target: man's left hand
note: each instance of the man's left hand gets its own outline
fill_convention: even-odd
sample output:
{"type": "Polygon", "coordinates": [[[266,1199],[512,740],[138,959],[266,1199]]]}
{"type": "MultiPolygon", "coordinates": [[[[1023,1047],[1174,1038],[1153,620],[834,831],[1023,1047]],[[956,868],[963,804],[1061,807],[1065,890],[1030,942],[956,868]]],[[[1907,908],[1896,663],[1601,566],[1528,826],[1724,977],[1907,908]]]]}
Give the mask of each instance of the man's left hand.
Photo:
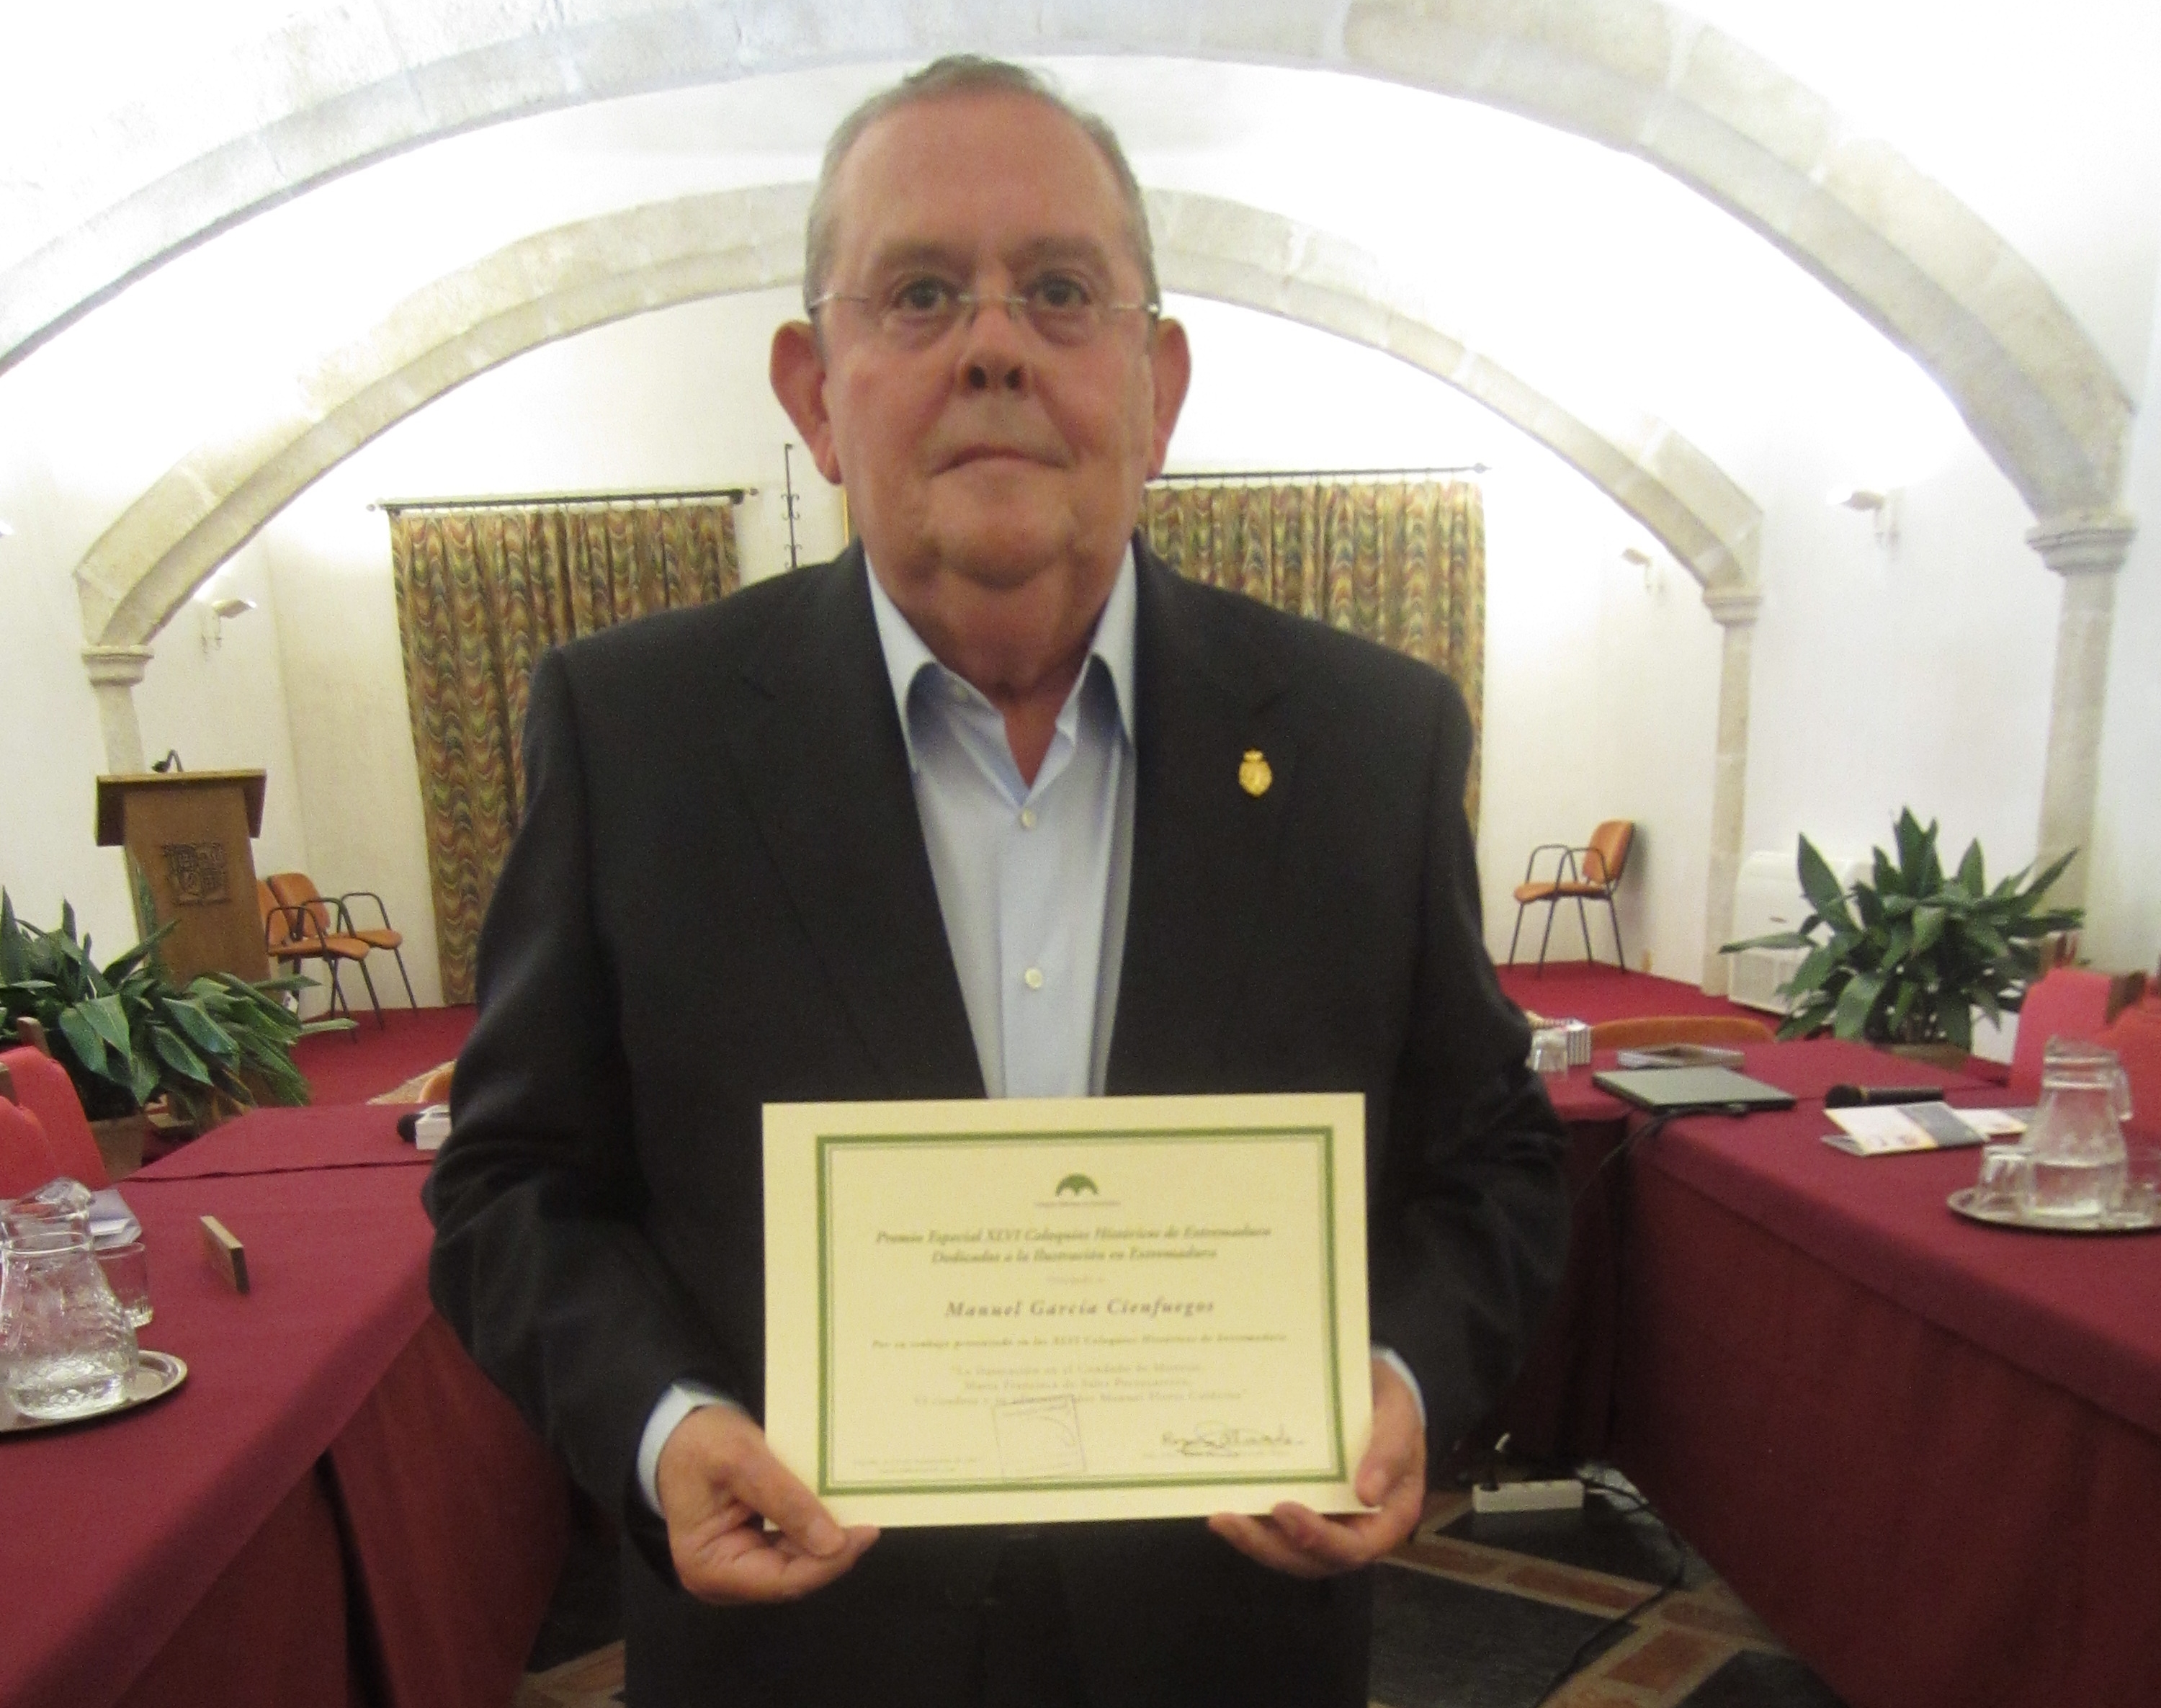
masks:
{"type": "Polygon", "coordinates": [[[1211,1530],[1247,1556],[1271,1568],[1307,1579],[1329,1576],[1366,1565],[1397,1547],[1413,1532],[1422,1512],[1425,1489],[1425,1441],[1415,1399],[1400,1377],[1388,1365],[1377,1359],[1373,1364],[1372,1435],[1353,1482],[1358,1496],[1377,1510],[1330,1518],[1297,1502],[1282,1502],[1264,1517],[1219,1513],[1208,1521],[1211,1530]]]}

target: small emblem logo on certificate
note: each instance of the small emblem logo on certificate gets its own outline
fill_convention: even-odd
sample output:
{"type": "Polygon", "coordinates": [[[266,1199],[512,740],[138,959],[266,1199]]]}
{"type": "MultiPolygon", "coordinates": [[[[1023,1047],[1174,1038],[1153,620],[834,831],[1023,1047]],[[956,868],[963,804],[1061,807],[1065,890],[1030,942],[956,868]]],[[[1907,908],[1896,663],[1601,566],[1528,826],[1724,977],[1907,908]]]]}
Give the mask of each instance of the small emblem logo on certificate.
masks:
{"type": "Polygon", "coordinates": [[[1370,1434],[1371,1386],[1364,1243],[1363,1101],[1356,1094],[768,1106],[766,1112],[767,1432],[773,1449],[845,1523],[945,1524],[1257,1513],[1287,1498],[1325,1512],[1360,1508],[1350,1484],[1370,1434]]]}

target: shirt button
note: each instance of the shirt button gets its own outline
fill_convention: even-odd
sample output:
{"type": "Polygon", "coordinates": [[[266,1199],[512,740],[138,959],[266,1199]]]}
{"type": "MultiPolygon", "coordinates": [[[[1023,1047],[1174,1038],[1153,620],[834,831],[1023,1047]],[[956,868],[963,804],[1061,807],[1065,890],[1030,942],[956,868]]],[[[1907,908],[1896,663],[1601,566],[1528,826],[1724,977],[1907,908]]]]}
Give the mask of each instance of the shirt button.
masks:
{"type": "Polygon", "coordinates": [[[1044,982],[1044,974],[1039,967],[1029,967],[1023,972],[1023,980],[1027,987],[1031,990],[1039,990],[1042,988],[1044,982]]]}
{"type": "Polygon", "coordinates": [[[1019,814],[1019,824],[1023,830],[1031,830],[1034,828],[1038,821],[1037,815],[1033,808],[1023,808],[1019,814]]]}

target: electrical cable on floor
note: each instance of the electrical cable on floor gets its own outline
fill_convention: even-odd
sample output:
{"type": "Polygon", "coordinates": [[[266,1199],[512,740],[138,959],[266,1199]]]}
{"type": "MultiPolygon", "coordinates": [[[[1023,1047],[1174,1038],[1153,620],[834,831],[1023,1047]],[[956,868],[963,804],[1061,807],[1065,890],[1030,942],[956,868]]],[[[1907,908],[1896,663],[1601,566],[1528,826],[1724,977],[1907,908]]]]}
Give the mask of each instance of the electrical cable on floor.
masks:
{"type": "Polygon", "coordinates": [[[1618,1488],[1592,1474],[1592,1467],[1585,1466],[1577,1472],[1589,1491],[1596,1491],[1613,1504],[1627,1503],[1632,1510],[1648,1513],[1659,1522],[1674,1563],[1664,1582],[1638,1603],[1612,1617],[1587,1636],[1528,1707],[1542,1708],[1587,1662],[1612,1634],[1629,1625],[1679,1588],[1686,1577],[1687,1550],[1669,1523],[1632,1488],[1618,1488]]]}

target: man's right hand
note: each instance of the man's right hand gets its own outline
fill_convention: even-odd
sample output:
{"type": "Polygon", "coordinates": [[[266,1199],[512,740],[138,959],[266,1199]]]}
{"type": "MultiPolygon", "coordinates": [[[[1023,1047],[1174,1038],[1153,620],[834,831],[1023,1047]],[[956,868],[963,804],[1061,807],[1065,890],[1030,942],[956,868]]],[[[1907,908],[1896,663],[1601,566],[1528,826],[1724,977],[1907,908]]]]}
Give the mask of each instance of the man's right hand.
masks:
{"type": "Polygon", "coordinates": [[[744,1413],[730,1405],[707,1405],[690,1413],[669,1435],[658,1460],[654,1481],[675,1570],[685,1588],[701,1600],[721,1605],[790,1601],[817,1590],[848,1571],[879,1534],[872,1526],[843,1531],[806,1487],[772,1454],[761,1429],[744,1413]],[[778,1528],[776,1533],[764,1529],[767,1518],[778,1528]]]}

